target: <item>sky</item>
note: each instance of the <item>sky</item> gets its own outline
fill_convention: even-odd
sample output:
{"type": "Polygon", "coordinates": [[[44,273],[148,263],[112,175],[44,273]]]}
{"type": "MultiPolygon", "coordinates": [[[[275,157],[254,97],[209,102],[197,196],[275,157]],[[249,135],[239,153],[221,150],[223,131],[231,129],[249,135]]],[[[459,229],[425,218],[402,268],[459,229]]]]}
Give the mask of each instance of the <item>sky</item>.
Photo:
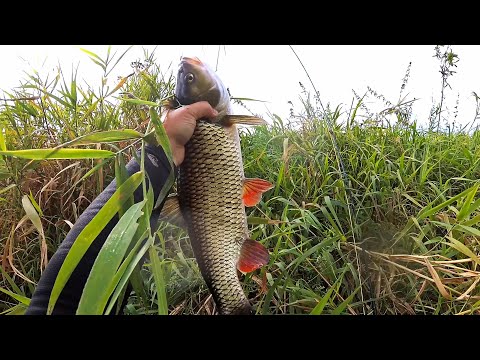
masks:
{"type": "MultiPolygon", "coordinates": [[[[408,65],[412,62],[409,80],[402,96],[407,95],[406,101],[416,99],[413,105],[413,118],[420,123],[426,124],[433,101],[438,102],[440,98],[441,80],[439,62],[435,57],[434,45],[293,45],[294,49],[302,61],[319,93],[323,105],[329,104],[333,108],[341,104],[344,120],[354,98],[353,90],[361,96],[367,91],[367,85],[393,103],[398,101],[401,87],[408,65]]],[[[247,106],[256,113],[265,114],[270,111],[285,119],[289,117],[291,105],[287,102],[293,102],[295,110],[301,111],[299,98],[301,94],[300,81],[312,95],[314,91],[302,66],[288,45],[135,45],[125,56],[109,77],[108,82],[112,88],[120,77],[132,73],[131,62],[144,59],[144,49],[155,50],[155,57],[164,73],[176,72],[180,56],[196,56],[215,69],[234,97],[243,97],[263,100],[267,103],[247,102],[247,106]]],[[[0,90],[8,90],[19,85],[21,80],[26,78],[25,72],[37,71],[42,75],[53,72],[59,62],[68,80],[68,69],[79,66],[77,82],[82,83],[82,79],[91,84],[101,84],[102,70],[79,48],[84,48],[96,53],[102,58],[106,56],[108,45],[0,45],[0,90]]],[[[452,50],[459,56],[456,72],[449,80],[451,87],[445,90],[445,106],[450,112],[452,121],[455,104],[459,100],[457,123],[466,124],[474,119],[476,105],[472,92],[480,92],[480,46],[453,45],[452,50]]],[[[365,105],[373,111],[380,111],[387,107],[380,101],[368,96],[365,105]]],[[[128,45],[112,45],[112,52],[122,53],[128,45]]],[[[245,109],[235,108],[241,113],[245,109]]]]}

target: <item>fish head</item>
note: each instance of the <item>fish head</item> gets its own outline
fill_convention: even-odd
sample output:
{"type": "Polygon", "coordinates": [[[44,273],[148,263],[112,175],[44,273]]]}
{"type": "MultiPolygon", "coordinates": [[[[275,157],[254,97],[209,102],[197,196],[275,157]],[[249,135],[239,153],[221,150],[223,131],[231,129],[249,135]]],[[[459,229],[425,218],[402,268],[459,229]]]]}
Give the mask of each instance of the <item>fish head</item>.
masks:
{"type": "Polygon", "coordinates": [[[202,62],[198,58],[182,57],[178,70],[175,94],[178,101],[181,105],[187,105],[201,101],[206,101],[222,115],[227,114],[230,106],[230,98],[226,87],[213,70],[209,66],[202,62]]]}

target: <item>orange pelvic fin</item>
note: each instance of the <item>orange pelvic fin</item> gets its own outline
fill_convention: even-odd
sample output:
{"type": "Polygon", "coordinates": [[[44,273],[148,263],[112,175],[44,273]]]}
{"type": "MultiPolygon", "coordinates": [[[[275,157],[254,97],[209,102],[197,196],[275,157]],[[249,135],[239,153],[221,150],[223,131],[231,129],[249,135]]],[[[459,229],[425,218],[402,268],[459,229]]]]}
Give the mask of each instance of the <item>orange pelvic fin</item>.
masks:
{"type": "Polygon", "coordinates": [[[262,193],[268,191],[275,186],[268,181],[256,178],[247,178],[244,180],[243,195],[243,199],[244,205],[248,207],[255,206],[261,199],[262,193]]]}
{"type": "Polygon", "coordinates": [[[244,273],[251,272],[269,263],[269,254],[267,249],[260,243],[251,239],[247,239],[243,244],[240,252],[240,256],[237,265],[238,270],[244,273]]]}

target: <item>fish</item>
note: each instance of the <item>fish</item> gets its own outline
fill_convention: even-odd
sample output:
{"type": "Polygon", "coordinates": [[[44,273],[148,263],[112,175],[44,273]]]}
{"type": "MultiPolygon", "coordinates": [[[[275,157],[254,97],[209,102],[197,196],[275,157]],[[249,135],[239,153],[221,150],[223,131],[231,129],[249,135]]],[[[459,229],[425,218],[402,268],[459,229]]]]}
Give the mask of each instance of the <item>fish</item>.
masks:
{"type": "Polygon", "coordinates": [[[251,315],[255,313],[242,287],[237,270],[243,273],[249,273],[269,263],[269,252],[260,242],[250,239],[245,210],[245,206],[255,206],[261,199],[262,194],[272,188],[273,184],[265,180],[256,178],[245,178],[237,124],[254,125],[266,125],[265,120],[254,116],[232,115],[231,101],[229,91],[215,72],[198,58],[182,57],[179,66],[175,91],[175,98],[179,105],[187,105],[200,101],[207,101],[219,114],[213,119],[200,119],[191,138],[185,146],[185,158],[179,169],[177,180],[177,196],[168,199],[164,206],[165,212],[162,217],[176,218],[187,230],[196,259],[203,277],[212,295],[220,315],[251,315]]]}

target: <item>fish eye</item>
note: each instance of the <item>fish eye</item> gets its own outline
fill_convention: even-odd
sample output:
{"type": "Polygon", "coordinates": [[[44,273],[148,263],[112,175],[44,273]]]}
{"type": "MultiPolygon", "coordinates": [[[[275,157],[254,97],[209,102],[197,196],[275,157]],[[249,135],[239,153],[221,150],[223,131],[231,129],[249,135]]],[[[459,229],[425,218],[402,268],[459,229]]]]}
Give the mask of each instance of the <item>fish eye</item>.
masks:
{"type": "Polygon", "coordinates": [[[185,75],[185,80],[189,83],[193,82],[194,78],[194,75],[191,73],[189,73],[185,75]]]}

